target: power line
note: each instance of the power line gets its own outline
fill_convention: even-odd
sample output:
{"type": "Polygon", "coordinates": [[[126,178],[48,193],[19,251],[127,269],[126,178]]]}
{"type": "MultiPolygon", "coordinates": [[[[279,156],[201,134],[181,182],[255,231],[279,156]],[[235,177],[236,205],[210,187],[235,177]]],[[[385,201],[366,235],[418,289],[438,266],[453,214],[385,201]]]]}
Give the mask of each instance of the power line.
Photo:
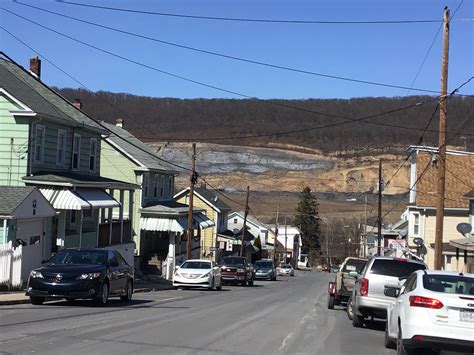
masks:
{"type": "Polygon", "coordinates": [[[351,78],[327,74],[283,66],[235,56],[202,49],[171,42],[135,33],[104,25],[74,17],[20,2],[21,1],[16,1],[15,3],[28,7],[36,9],[44,12],[90,25],[143,39],[163,44],[197,52],[229,59],[272,68],[287,71],[321,77],[346,81],[378,86],[400,89],[406,89],[416,91],[432,93],[438,93],[440,91],[415,88],[412,87],[413,85],[409,87],[370,81],[351,78]]]}
{"type": "MultiPolygon", "coordinates": [[[[223,17],[214,16],[192,15],[173,13],[150,11],[112,7],[103,6],[88,4],[77,3],[70,1],[57,0],[60,4],[65,4],[112,11],[150,15],[169,17],[204,20],[243,22],[265,23],[282,24],[305,24],[354,25],[359,25],[400,24],[415,24],[436,23],[443,22],[440,20],[380,20],[340,21],[318,20],[301,20],[279,19],[249,18],[223,17]]],[[[461,19],[457,21],[466,20],[471,20],[469,19],[461,19]]]]}

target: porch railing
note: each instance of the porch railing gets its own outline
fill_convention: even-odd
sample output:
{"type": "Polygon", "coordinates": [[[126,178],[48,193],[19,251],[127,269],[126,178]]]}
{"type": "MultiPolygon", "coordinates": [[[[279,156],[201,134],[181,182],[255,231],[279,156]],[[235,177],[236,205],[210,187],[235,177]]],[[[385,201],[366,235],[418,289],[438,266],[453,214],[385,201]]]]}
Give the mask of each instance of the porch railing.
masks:
{"type": "Polygon", "coordinates": [[[0,285],[7,285],[11,289],[20,287],[22,282],[21,279],[22,250],[21,246],[14,248],[10,240],[7,244],[0,244],[0,285]]]}
{"type": "Polygon", "coordinates": [[[132,240],[131,225],[130,220],[125,220],[127,221],[123,221],[123,236],[121,241],[120,231],[121,223],[118,221],[113,221],[111,225],[108,223],[103,223],[99,224],[99,228],[98,247],[103,247],[108,245],[112,245],[130,242],[132,240]],[[110,239],[110,227],[112,227],[112,235],[110,239]]]}

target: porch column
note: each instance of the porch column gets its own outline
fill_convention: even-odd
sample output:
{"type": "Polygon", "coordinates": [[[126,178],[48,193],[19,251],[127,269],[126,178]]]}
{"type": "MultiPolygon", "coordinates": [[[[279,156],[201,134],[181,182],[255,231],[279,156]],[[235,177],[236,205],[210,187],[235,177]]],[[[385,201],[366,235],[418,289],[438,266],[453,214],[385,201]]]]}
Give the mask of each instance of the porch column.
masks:
{"type": "Polygon", "coordinates": [[[120,229],[120,241],[122,244],[123,240],[123,216],[124,198],[124,190],[121,189],[120,192],[120,204],[119,211],[120,229]]]}
{"type": "Polygon", "coordinates": [[[4,219],[3,222],[3,230],[2,243],[5,244],[7,243],[7,219],[4,219]]]}
{"type": "Polygon", "coordinates": [[[129,219],[131,226],[133,232],[133,224],[134,212],[133,214],[134,208],[134,190],[129,190],[129,219]]]}
{"type": "Polygon", "coordinates": [[[176,233],[174,232],[169,232],[169,249],[167,261],[166,279],[168,280],[172,280],[174,272],[175,266],[175,243],[176,233]]]}
{"type": "Polygon", "coordinates": [[[100,210],[100,223],[103,223],[101,224],[105,223],[106,211],[106,210],[107,209],[103,208],[101,209],[100,210]]]}
{"type": "Polygon", "coordinates": [[[112,243],[112,231],[113,223],[112,225],[113,219],[113,207],[110,207],[108,210],[108,215],[109,233],[109,245],[113,244],[112,243]]]}
{"type": "Polygon", "coordinates": [[[82,246],[82,233],[83,225],[82,227],[83,221],[83,209],[79,210],[79,248],[83,247],[82,246]]]}
{"type": "Polygon", "coordinates": [[[65,241],[66,220],[66,216],[67,212],[66,210],[61,210],[58,219],[58,225],[57,236],[53,236],[57,239],[56,240],[55,244],[59,247],[64,247],[65,241]]]}

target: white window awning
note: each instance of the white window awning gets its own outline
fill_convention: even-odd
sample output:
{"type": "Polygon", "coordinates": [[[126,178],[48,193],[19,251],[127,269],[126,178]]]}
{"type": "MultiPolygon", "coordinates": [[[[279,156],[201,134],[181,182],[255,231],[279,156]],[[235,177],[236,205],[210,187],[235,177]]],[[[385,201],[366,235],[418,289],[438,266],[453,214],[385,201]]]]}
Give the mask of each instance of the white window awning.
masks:
{"type": "Polygon", "coordinates": [[[40,188],[41,192],[54,208],[54,209],[67,210],[78,210],[87,209],[91,207],[88,203],[75,194],[71,190],[65,189],[56,189],[40,188]]]}
{"type": "Polygon", "coordinates": [[[95,188],[79,188],[74,191],[75,194],[79,196],[90,204],[92,208],[100,208],[119,207],[120,203],[107,193],[103,190],[95,188]]]}
{"type": "MultiPolygon", "coordinates": [[[[156,217],[140,217],[140,229],[150,231],[174,232],[178,232],[182,233],[188,230],[187,216],[183,215],[176,218],[156,217]]],[[[215,223],[202,213],[198,212],[193,214],[193,227],[196,228],[206,229],[215,225],[215,223]]]]}
{"type": "Polygon", "coordinates": [[[117,207],[121,205],[117,201],[104,191],[100,189],[78,189],[74,191],[67,189],[60,189],[40,188],[41,192],[55,209],[60,210],[80,210],[94,208],[117,207]]]}

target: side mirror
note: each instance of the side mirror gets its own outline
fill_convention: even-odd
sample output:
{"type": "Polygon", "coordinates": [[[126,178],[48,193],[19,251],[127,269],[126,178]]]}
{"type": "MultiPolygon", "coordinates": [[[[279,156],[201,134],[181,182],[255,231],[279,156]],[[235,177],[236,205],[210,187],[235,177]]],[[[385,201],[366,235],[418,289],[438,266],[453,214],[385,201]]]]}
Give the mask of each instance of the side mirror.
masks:
{"type": "Polygon", "coordinates": [[[359,275],[356,271],[350,271],[348,274],[348,276],[352,277],[356,279],[360,276],[359,275]]]}
{"type": "Polygon", "coordinates": [[[176,266],[175,269],[176,270],[180,269],[180,266],[176,266]]]}

